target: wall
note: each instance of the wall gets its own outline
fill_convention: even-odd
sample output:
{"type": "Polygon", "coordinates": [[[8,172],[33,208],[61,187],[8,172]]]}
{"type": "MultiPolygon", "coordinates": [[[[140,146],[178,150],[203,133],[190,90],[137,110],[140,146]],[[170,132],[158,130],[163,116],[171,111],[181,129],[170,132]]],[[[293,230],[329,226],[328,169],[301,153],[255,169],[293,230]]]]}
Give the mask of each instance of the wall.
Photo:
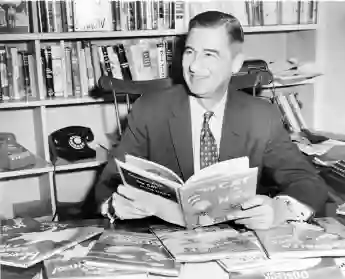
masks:
{"type": "Polygon", "coordinates": [[[317,33],[317,58],[320,68],[323,72],[324,76],[318,79],[318,83],[316,87],[315,102],[315,128],[321,130],[345,134],[345,57],[345,1],[320,1],[320,27],[317,33]]]}

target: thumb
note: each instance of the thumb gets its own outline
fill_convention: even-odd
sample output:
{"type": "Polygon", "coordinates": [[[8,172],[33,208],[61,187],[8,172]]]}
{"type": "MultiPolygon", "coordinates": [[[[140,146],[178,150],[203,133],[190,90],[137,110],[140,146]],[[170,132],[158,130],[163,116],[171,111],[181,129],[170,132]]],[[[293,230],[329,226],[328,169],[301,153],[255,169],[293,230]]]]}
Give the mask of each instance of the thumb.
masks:
{"type": "Polygon", "coordinates": [[[244,210],[258,206],[263,204],[264,200],[262,196],[261,195],[257,195],[252,198],[242,203],[241,206],[242,210],[244,210]]]}

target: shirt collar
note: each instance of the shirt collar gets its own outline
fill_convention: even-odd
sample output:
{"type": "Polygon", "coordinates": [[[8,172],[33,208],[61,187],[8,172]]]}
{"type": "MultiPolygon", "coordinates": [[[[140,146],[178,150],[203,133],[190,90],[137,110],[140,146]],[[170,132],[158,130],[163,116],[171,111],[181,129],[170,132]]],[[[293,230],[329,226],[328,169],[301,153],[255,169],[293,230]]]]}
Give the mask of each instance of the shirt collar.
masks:
{"type": "MultiPolygon", "coordinates": [[[[217,118],[221,116],[224,112],[225,107],[228,93],[228,90],[227,90],[220,101],[212,108],[212,112],[214,113],[214,117],[217,118]]],[[[192,107],[196,109],[202,114],[204,114],[207,110],[199,103],[197,98],[193,96],[190,95],[190,102],[192,107]]]]}

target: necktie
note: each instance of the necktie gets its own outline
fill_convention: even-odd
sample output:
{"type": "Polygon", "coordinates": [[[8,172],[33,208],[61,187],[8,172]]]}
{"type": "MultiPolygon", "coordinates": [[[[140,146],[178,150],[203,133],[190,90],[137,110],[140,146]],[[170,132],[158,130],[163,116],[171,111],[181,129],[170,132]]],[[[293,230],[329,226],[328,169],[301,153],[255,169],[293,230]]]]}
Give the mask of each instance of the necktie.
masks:
{"type": "Polygon", "coordinates": [[[218,151],[216,142],[214,137],[211,131],[209,126],[209,122],[210,118],[214,115],[214,113],[209,111],[204,114],[204,119],[201,131],[200,138],[200,169],[202,169],[210,165],[214,164],[218,162],[218,151]]]}

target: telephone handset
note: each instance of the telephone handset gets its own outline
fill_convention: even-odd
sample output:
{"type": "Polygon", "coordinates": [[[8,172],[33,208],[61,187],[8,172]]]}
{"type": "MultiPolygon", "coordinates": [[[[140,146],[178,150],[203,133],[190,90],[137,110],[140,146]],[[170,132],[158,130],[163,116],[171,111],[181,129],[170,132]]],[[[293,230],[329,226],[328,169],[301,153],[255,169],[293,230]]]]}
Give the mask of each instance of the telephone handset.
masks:
{"type": "Polygon", "coordinates": [[[0,169],[12,170],[21,169],[30,166],[34,165],[36,162],[35,156],[28,150],[17,142],[14,134],[6,132],[0,132],[0,169]]]}
{"type": "Polygon", "coordinates": [[[94,141],[94,136],[91,129],[87,127],[79,126],[69,126],[60,129],[54,132],[49,135],[49,145],[51,160],[54,165],[58,157],[59,157],[71,162],[83,159],[92,158],[96,158],[96,151],[88,146],[88,142],[94,141]]]}

